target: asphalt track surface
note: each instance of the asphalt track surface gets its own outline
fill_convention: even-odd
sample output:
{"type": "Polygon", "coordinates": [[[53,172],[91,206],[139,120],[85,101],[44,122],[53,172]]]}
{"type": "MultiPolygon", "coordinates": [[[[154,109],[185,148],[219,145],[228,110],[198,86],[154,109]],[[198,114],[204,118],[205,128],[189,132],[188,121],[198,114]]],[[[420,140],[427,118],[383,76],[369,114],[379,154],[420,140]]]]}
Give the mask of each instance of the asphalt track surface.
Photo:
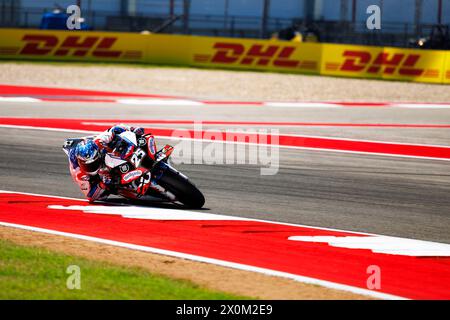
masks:
{"type": "MultiPolygon", "coordinates": [[[[279,172],[272,176],[260,176],[260,166],[250,165],[178,165],[179,169],[190,177],[205,194],[206,202],[204,212],[248,217],[283,222],[372,233],[450,243],[450,162],[435,160],[290,149],[280,148],[279,172]]],[[[159,107],[134,106],[114,104],[61,103],[55,102],[34,104],[1,102],[0,107],[0,117],[84,118],[101,119],[173,119],[196,120],[259,121],[287,121],[359,123],[393,123],[450,124],[450,109],[406,109],[400,110],[375,108],[339,109],[264,108],[251,106],[159,107]]],[[[81,194],[71,180],[68,170],[66,157],[61,148],[64,138],[81,135],[72,133],[21,129],[0,128],[0,189],[81,198],[81,194]]],[[[396,142],[450,145],[450,128],[435,129],[387,128],[279,127],[280,132],[396,142]]],[[[159,145],[169,141],[158,139],[159,145]]],[[[215,125],[213,129],[226,129],[215,125]]]]}

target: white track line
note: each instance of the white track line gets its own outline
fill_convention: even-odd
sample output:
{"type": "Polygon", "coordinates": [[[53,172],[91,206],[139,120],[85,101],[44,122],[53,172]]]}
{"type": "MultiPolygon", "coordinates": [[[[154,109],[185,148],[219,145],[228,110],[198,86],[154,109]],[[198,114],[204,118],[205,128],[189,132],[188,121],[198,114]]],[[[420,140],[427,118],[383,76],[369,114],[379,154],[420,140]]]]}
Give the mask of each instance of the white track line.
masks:
{"type": "Polygon", "coordinates": [[[206,105],[202,102],[192,100],[178,99],[117,99],[116,103],[132,105],[138,105],[161,106],[201,106],[206,105]]]}
{"type": "MultiPolygon", "coordinates": [[[[316,151],[363,155],[378,156],[385,157],[400,158],[424,160],[450,161],[450,159],[429,157],[415,156],[397,154],[381,153],[357,151],[353,151],[334,149],[317,148],[294,146],[276,145],[257,143],[251,143],[235,141],[227,141],[208,139],[185,138],[179,137],[153,135],[156,137],[154,138],[184,141],[213,142],[218,143],[255,146],[263,146],[268,147],[298,150],[316,151]]],[[[57,128],[14,125],[8,125],[0,124],[0,128],[23,129],[38,130],[47,131],[62,132],[77,133],[96,134],[100,132],[94,131],[57,128]]],[[[376,142],[389,144],[390,142],[363,140],[353,140],[356,141],[376,142]]],[[[419,146],[433,146],[450,148],[449,146],[433,145],[424,145],[416,144],[419,146]]],[[[325,139],[352,140],[352,139],[320,137],[325,139]]],[[[394,143],[398,145],[403,143],[394,143]]],[[[316,136],[308,136],[312,138],[316,136]]]]}
{"type": "MultiPolygon", "coordinates": [[[[414,146],[448,148],[450,149],[449,145],[424,144],[395,142],[361,139],[322,136],[295,134],[283,133],[273,134],[267,131],[266,135],[271,136],[283,136],[301,138],[328,139],[326,140],[340,140],[356,142],[362,142],[384,144],[390,144],[414,146]]],[[[93,131],[77,129],[70,129],[32,126],[14,125],[10,125],[0,124],[0,127],[16,128],[20,128],[37,130],[42,129],[46,131],[76,132],[97,133],[101,131],[93,131]]],[[[198,140],[228,143],[239,143],[253,145],[251,144],[270,146],[270,144],[255,143],[251,143],[235,141],[225,141],[210,139],[198,139],[192,138],[188,140],[198,140]]],[[[259,134],[259,131],[232,130],[234,131],[230,131],[231,134],[259,134]]],[[[83,124],[87,124],[101,126],[107,124],[113,124],[113,122],[109,123],[100,123],[80,122],[83,124]]],[[[186,130],[182,128],[169,128],[161,126],[160,129],[186,130]]],[[[159,136],[162,137],[177,139],[183,139],[179,137],[159,136]]],[[[139,123],[139,120],[133,120],[132,123],[139,123]]],[[[16,118],[20,120],[22,118],[18,117],[16,118]]],[[[281,144],[280,147],[284,147],[281,144]]],[[[296,147],[295,145],[290,147],[296,147]]]]}
{"type": "Polygon", "coordinates": [[[266,102],[262,104],[267,107],[282,108],[344,108],[344,106],[342,105],[332,103],[310,102],[266,102]]]}

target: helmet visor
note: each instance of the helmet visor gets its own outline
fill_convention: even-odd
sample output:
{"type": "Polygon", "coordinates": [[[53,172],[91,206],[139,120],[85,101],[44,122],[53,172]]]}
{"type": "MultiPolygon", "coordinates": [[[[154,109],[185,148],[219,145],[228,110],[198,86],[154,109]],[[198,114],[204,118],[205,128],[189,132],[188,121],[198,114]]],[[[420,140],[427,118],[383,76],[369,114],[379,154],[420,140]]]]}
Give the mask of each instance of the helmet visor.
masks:
{"type": "Polygon", "coordinates": [[[101,161],[99,157],[98,156],[95,160],[91,160],[87,161],[79,159],[81,160],[78,161],[81,170],[88,173],[93,174],[97,173],[97,172],[100,167],[100,163],[101,161]]]}

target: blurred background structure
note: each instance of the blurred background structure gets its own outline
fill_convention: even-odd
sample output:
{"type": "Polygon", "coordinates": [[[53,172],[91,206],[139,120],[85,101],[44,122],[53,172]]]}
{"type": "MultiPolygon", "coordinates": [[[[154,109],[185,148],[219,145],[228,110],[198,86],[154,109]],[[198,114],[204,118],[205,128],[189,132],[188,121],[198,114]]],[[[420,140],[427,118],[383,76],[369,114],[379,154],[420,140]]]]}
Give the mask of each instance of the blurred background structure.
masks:
{"type": "Polygon", "coordinates": [[[140,32],[146,30],[154,32],[250,38],[270,38],[273,33],[293,26],[302,32],[313,29],[321,42],[409,47],[411,40],[429,36],[431,32],[437,32],[433,26],[440,25],[446,28],[450,25],[450,0],[231,0],[14,0],[0,0],[0,27],[39,28],[44,13],[52,12],[58,5],[64,13],[68,5],[77,4],[82,8],[82,15],[90,29],[98,30],[140,32]],[[370,30],[366,29],[367,7],[373,4],[380,6],[382,13],[382,30],[370,30]]]}

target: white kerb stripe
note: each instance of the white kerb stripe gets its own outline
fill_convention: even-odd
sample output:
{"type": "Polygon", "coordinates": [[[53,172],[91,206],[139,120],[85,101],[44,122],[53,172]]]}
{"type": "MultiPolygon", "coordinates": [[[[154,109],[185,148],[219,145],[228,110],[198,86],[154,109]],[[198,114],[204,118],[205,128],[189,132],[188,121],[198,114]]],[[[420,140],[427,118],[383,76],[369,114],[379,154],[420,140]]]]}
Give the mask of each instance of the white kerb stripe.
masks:
{"type": "Polygon", "coordinates": [[[385,236],[347,236],[343,237],[327,236],[292,236],[287,239],[294,241],[326,243],[330,246],[335,247],[351,249],[368,249],[375,253],[409,256],[416,256],[421,257],[425,256],[432,257],[450,257],[450,244],[440,243],[428,241],[410,239],[397,237],[385,236]]]}
{"type": "Polygon", "coordinates": [[[0,102],[20,102],[31,103],[35,103],[42,102],[42,100],[29,97],[1,97],[0,95],[0,102]]]}
{"type": "Polygon", "coordinates": [[[125,218],[156,220],[198,220],[203,221],[228,220],[246,221],[251,220],[246,218],[216,214],[212,214],[193,211],[161,208],[134,206],[108,206],[94,205],[96,206],[74,205],[67,206],[59,205],[49,205],[47,208],[57,210],[67,210],[82,211],[86,213],[93,214],[119,215],[125,218]]]}

